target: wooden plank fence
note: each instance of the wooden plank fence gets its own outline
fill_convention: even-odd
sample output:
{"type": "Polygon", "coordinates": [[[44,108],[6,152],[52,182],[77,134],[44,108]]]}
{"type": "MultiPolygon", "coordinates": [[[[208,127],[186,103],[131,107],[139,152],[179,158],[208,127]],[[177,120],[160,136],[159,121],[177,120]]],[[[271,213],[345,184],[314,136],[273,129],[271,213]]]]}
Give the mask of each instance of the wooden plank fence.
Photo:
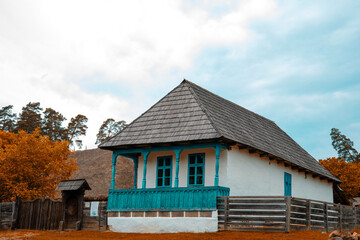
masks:
{"type": "Polygon", "coordinates": [[[39,198],[31,201],[23,201],[23,202],[19,200],[19,204],[18,213],[14,214],[14,224],[15,224],[14,228],[23,229],[46,230],[55,230],[59,229],[59,224],[61,219],[62,209],[62,201],[49,198],[41,199],[43,198],[39,198]]]}
{"type": "Polygon", "coordinates": [[[5,202],[1,203],[0,201],[0,230],[8,229],[11,228],[12,223],[13,219],[13,214],[15,206],[15,202],[5,202]]]}
{"type": "Polygon", "coordinates": [[[83,214],[83,219],[82,230],[100,231],[104,231],[107,230],[107,201],[99,201],[98,212],[98,216],[91,216],[90,211],[91,202],[92,203],[96,201],[84,201],[83,214]]]}
{"type": "Polygon", "coordinates": [[[298,230],[316,230],[329,232],[335,230],[342,231],[355,229],[360,227],[360,210],[358,207],[354,207],[331,203],[325,202],[306,199],[296,198],[291,198],[291,208],[290,225],[291,229],[298,230]]]}
{"type": "Polygon", "coordinates": [[[217,197],[218,218],[219,230],[261,231],[279,231],[290,232],[290,230],[308,230],[331,231],[335,230],[342,231],[355,229],[360,227],[360,209],[355,207],[307,199],[278,196],[232,196],[228,197],[217,197]]]}
{"type": "Polygon", "coordinates": [[[287,219],[286,218],[286,198],[282,197],[235,197],[232,196],[228,197],[217,197],[218,218],[219,230],[230,230],[253,231],[261,231],[265,230],[270,231],[285,231],[287,219]]]}

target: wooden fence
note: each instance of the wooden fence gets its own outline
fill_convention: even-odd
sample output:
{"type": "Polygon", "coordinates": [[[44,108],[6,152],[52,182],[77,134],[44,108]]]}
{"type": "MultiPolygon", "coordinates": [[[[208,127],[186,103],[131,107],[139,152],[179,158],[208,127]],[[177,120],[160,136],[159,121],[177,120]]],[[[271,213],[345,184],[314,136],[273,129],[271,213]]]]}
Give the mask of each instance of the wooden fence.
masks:
{"type": "Polygon", "coordinates": [[[330,231],[337,230],[339,231],[357,229],[360,225],[360,209],[357,207],[346,206],[338,204],[324,202],[305,199],[297,198],[292,198],[291,201],[290,228],[297,230],[309,230],[330,231]]]}
{"type": "Polygon", "coordinates": [[[59,229],[59,224],[61,219],[62,209],[62,202],[48,198],[43,199],[39,198],[31,201],[23,201],[17,200],[15,205],[19,205],[17,213],[15,209],[14,218],[14,228],[24,229],[45,230],[55,230],[59,229]]]}
{"type": "Polygon", "coordinates": [[[15,207],[15,203],[13,202],[0,203],[0,230],[7,229],[11,228],[13,217],[13,212],[15,207]]]}
{"type": "Polygon", "coordinates": [[[95,202],[96,201],[84,201],[83,216],[82,230],[101,231],[103,231],[107,230],[107,201],[99,201],[98,210],[98,216],[91,216],[90,211],[91,204],[95,202]]]}
{"type": "Polygon", "coordinates": [[[290,230],[311,230],[330,231],[337,230],[341,231],[354,229],[360,227],[360,209],[343,205],[306,199],[278,196],[255,196],[242,197],[231,196],[229,197],[217,197],[217,203],[219,230],[261,231],[279,231],[290,232],[290,230]]]}

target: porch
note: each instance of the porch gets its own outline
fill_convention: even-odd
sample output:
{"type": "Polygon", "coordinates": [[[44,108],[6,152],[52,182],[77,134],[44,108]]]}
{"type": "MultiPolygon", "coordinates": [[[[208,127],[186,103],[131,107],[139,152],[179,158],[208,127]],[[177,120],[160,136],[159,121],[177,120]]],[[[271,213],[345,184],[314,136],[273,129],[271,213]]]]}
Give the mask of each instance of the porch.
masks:
{"type": "Polygon", "coordinates": [[[209,210],[212,211],[216,210],[216,198],[219,196],[228,196],[230,189],[225,187],[217,186],[212,186],[208,187],[189,187],[167,188],[128,189],[110,189],[109,192],[108,211],[112,212],[115,211],[177,211],[205,211],[209,210]]]}
{"type": "MultiPolygon", "coordinates": [[[[108,212],[159,211],[216,211],[216,198],[219,196],[229,196],[230,188],[219,186],[219,162],[221,149],[226,149],[226,146],[215,142],[216,143],[188,144],[190,145],[129,149],[113,150],[113,167],[111,187],[108,198],[108,212]],[[133,189],[115,189],[115,180],[116,158],[120,155],[132,159],[134,163],[134,180],[133,189]],[[153,160],[159,152],[164,152],[170,160],[168,171],[169,175],[161,179],[160,175],[153,174],[155,171],[163,176],[166,174],[163,166],[155,170],[153,164],[150,172],[151,176],[147,177],[148,166],[151,153],[153,153],[153,160]],[[201,152],[207,152],[214,158],[210,159],[205,159],[205,153],[199,153],[201,159],[195,161],[199,161],[200,165],[193,164],[188,168],[181,167],[183,175],[179,176],[179,171],[180,159],[191,161],[191,157],[195,154],[188,154],[189,150],[199,150],[201,152]],[[158,186],[159,178],[161,183],[165,183],[161,180],[168,180],[169,185],[162,185],[158,186]],[[153,185],[147,187],[147,182],[150,178],[150,184],[157,182],[156,187],[153,185]],[[205,164],[208,164],[208,172],[205,174],[205,164]],[[142,172],[142,176],[138,179],[139,172],[142,172]],[[173,155],[168,157],[170,151],[173,155]],[[195,169],[197,173],[202,173],[196,176],[195,169]],[[174,171],[171,166],[175,166],[174,171]],[[142,169],[138,169],[140,165],[142,169]],[[194,179],[198,179],[196,183],[194,179]],[[170,174],[174,172],[174,175],[170,174]],[[137,186],[141,184],[141,187],[137,186]]],[[[154,164],[154,160],[149,162],[154,164]]]]}

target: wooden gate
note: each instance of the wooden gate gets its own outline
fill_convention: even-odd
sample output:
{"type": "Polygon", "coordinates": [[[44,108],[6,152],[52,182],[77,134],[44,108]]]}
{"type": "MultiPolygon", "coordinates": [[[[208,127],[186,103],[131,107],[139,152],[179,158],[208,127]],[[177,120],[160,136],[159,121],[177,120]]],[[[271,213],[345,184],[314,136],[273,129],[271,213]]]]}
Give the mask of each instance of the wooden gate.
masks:
{"type": "Polygon", "coordinates": [[[18,211],[14,216],[16,220],[15,224],[15,228],[22,229],[47,230],[57,230],[61,219],[62,209],[62,201],[54,200],[50,198],[41,199],[43,198],[39,198],[31,201],[25,201],[17,200],[16,204],[19,206],[18,211]]]}

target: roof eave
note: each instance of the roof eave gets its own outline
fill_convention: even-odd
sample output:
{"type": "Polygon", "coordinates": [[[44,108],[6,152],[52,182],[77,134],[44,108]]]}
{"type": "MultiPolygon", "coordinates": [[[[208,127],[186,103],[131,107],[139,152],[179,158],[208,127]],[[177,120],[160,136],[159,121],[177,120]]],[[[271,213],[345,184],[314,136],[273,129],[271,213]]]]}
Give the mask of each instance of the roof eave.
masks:
{"type": "Polygon", "coordinates": [[[107,150],[113,150],[111,151],[122,149],[127,149],[146,148],[158,147],[171,146],[177,146],[193,144],[208,143],[216,142],[220,142],[225,144],[226,142],[223,137],[218,137],[220,138],[202,139],[185,141],[169,142],[163,142],[144,144],[129,144],[123,145],[103,146],[99,146],[100,149],[107,150]]]}

